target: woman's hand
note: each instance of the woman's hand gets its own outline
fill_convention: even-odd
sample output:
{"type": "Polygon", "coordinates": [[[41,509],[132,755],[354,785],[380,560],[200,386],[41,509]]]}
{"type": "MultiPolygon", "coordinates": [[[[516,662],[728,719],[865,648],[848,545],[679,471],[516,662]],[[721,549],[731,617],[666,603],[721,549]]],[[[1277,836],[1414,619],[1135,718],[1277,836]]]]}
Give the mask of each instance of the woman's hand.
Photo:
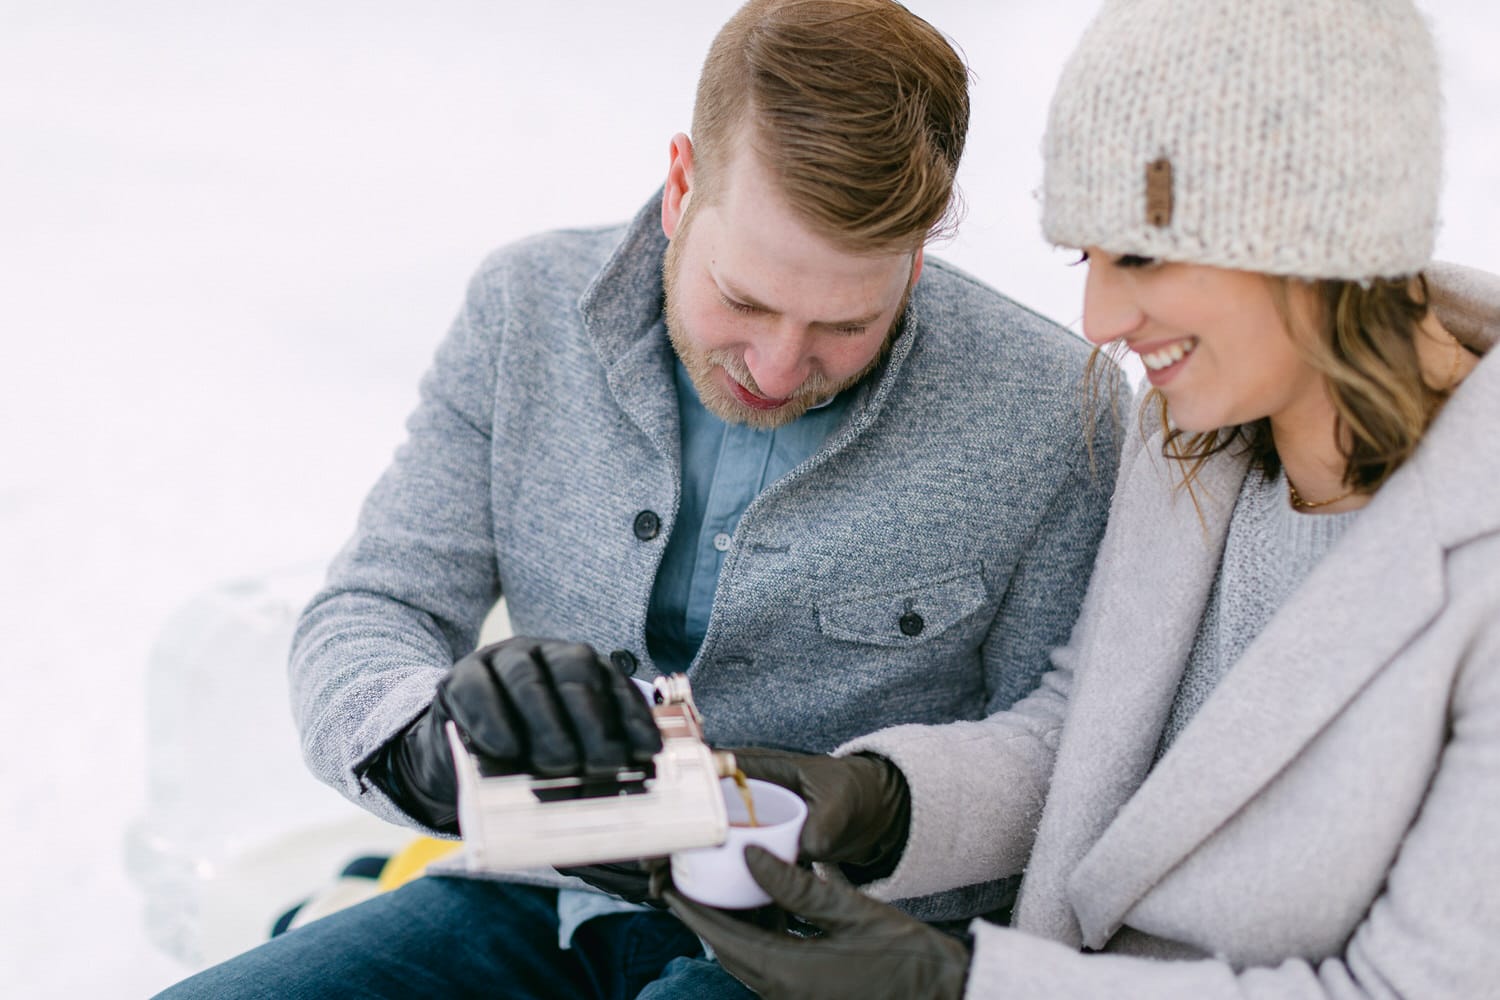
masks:
{"type": "Polygon", "coordinates": [[[961,941],[867,897],[848,885],[823,881],[810,871],[783,863],[765,850],[752,846],[746,849],[746,862],[755,878],[779,906],[824,930],[822,936],[802,937],[767,931],[727,913],[688,901],[671,887],[663,895],[675,915],[710,944],[723,967],[752,990],[766,998],[814,997],[824,1000],[873,1000],[917,997],[956,1000],[963,995],[970,959],[969,948],[961,941]]]}
{"type": "Polygon", "coordinates": [[[910,804],[906,780],[892,762],[871,753],[840,757],[748,748],[733,750],[737,763],[747,776],[769,781],[795,791],[808,805],[808,814],[799,839],[800,860],[840,863],[851,880],[861,884],[885,876],[894,870],[904,848],[910,824],[910,804]]]}

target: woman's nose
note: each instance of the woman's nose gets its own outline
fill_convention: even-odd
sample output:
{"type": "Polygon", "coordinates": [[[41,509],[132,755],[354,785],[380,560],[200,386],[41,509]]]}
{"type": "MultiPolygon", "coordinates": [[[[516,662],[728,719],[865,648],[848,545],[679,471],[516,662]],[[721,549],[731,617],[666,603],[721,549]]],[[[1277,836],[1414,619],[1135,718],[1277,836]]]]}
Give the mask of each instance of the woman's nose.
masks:
{"type": "Polygon", "coordinates": [[[1089,260],[1084,294],[1083,317],[1083,331],[1086,338],[1094,344],[1103,345],[1131,333],[1143,323],[1144,315],[1135,297],[1132,284],[1116,265],[1089,260]]]}

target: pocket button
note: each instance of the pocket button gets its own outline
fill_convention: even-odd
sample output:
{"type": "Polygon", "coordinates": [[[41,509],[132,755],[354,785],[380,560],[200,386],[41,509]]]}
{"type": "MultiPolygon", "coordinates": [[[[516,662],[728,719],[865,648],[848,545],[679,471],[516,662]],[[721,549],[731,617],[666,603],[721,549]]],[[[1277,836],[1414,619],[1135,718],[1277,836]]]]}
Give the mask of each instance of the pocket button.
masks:
{"type": "Polygon", "coordinates": [[[908,611],[900,616],[898,623],[901,632],[905,635],[915,637],[923,631],[925,623],[921,615],[913,611],[908,611]]]}

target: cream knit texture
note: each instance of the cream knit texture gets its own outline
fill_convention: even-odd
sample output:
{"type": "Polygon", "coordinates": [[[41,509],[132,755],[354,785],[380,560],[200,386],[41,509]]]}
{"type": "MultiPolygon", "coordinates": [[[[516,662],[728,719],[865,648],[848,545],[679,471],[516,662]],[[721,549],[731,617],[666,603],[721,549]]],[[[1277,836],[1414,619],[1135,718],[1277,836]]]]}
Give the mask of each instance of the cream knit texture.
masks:
{"type": "Polygon", "coordinates": [[[1436,232],[1442,145],[1440,81],[1433,41],[1424,19],[1407,0],[1107,0],[1065,68],[1054,97],[1044,144],[1043,232],[1054,244],[1302,277],[1361,280],[1412,274],[1429,262],[1436,232]],[[1171,162],[1171,214],[1164,226],[1147,216],[1147,166],[1162,157],[1171,162]]]}

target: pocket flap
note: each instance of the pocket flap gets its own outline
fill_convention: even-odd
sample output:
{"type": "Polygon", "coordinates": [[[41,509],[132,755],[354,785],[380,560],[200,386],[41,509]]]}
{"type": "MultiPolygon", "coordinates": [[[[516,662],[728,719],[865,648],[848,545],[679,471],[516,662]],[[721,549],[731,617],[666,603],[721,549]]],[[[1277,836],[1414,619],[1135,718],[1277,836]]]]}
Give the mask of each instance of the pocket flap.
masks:
{"type": "Polygon", "coordinates": [[[989,596],[978,564],[947,571],[938,575],[910,580],[888,588],[841,593],[820,599],[817,605],[819,628],[824,635],[838,639],[896,647],[921,644],[937,636],[983,607],[989,596]]]}

